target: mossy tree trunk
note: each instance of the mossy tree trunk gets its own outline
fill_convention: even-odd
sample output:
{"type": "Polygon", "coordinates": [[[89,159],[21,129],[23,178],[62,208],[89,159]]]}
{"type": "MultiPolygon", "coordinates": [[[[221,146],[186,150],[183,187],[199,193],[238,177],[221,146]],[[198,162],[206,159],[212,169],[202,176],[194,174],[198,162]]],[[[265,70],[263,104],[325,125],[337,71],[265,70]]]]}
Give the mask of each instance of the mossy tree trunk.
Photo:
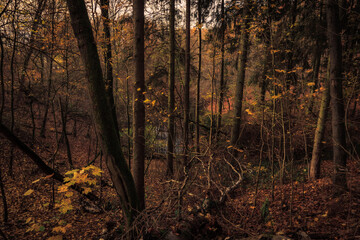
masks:
{"type": "Polygon", "coordinates": [[[321,161],[320,157],[321,153],[321,146],[322,140],[324,136],[326,119],[330,101],[330,82],[329,78],[330,72],[330,59],[328,65],[327,77],[324,84],[325,88],[324,92],[323,92],[321,104],[318,118],[317,125],[315,132],[314,142],[312,154],[312,157],[310,165],[310,178],[313,179],[318,179],[320,176],[320,167],[321,161]]]}

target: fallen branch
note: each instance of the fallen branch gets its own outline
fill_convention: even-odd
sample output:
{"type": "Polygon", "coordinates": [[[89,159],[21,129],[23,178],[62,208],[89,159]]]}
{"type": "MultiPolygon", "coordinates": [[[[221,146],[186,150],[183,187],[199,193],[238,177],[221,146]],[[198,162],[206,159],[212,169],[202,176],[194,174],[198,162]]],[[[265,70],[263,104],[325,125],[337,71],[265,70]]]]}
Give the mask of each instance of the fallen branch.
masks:
{"type": "Polygon", "coordinates": [[[226,188],[225,191],[221,191],[221,195],[219,200],[218,203],[219,204],[223,204],[225,201],[227,196],[237,188],[243,180],[243,174],[236,170],[236,169],[229,161],[224,158],[224,160],[238,176],[238,180],[232,185],[226,188]]]}
{"type": "MultiPolygon", "coordinates": [[[[62,183],[64,183],[64,176],[47,165],[37,154],[18,138],[4,125],[0,122],[0,132],[11,142],[16,146],[24,153],[34,161],[34,162],[39,168],[41,170],[46,174],[52,176],[52,178],[62,183]]],[[[83,195],[90,200],[96,202],[94,201],[99,201],[99,198],[95,195],[91,193],[85,194],[82,192],[82,188],[81,187],[77,185],[73,185],[71,188],[83,195]]]]}

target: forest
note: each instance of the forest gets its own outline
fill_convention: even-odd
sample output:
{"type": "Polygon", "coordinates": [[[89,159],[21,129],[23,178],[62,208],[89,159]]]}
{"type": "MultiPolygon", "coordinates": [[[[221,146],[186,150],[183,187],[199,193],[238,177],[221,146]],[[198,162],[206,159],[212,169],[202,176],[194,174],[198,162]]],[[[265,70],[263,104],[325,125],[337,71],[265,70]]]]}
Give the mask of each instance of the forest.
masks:
{"type": "Polygon", "coordinates": [[[235,240],[298,239],[360,239],[360,2],[356,0],[67,0],[0,0],[0,239],[90,240],[137,239],[191,240],[196,239],[235,240]]]}

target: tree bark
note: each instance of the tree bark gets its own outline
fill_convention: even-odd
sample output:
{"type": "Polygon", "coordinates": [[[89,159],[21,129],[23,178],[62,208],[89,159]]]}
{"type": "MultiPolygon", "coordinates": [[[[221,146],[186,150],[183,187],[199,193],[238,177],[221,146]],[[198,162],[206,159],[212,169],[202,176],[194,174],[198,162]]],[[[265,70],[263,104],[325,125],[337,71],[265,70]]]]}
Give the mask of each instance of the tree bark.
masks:
{"type": "Polygon", "coordinates": [[[191,13],[190,4],[190,0],[186,0],[186,39],[185,60],[185,74],[184,95],[184,165],[187,165],[188,159],[188,155],[189,151],[188,147],[189,143],[189,129],[190,107],[190,11],[191,13]]]}
{"type": "Polygon", "coordinates": [[[8,208],[6,196],[5,189],[3,181],[1,171],[1,167],[0,170],[0,190],[2,198],[3,206],[3,220],[6,224],[8,221],[8,208]]]}
{"type": "Polygon", "coordinates": [[[239,51],[240,57],[238,65],[238,69],[236,85],[235,98],[235,112],[233,122],[231,141],[231,145],[235,147],[238,145],[240,134],[241,119],[242,107],[243,93],[245,81],[245,75],[247,58],[249,37],[249,26],[248,28],[249,20],[248,11],[249,5],[247,1],[244,4],[243,19],[241,25],[242,32],[240,40],[240,49],[239,51]]]}
{"type": "Polygon", "coordinates": [[[331,61],[330,66],[330,86],[332,118],[333,149],[333,158],[335,170],[333,179],[334,191],[335,194],[339,194],[347,189],[346,168],[347,154],[346,156],[345,119],[344,106],[343,102],[342,83],[343,76],[342,69],[342,55],[341,32],[339,13],[339,4],[338,0],[327,0],[327,27],[329,47],[329,53],[331,61]]]}
{"type": "Polygon", "coordinates": [[[139,204],[135,185],[132,176],[122,152],[120,142],[115,129],[115,124],[112,117],[110,105],[106,96],[105,84],[103,80],[102,71],[96,45],[86,7],[85,2],[81,0],[76,1],[72,0],[67,0],[67,4],[70,14],[72,27],[76,38],[77,38],[78,44],[88,80],[88,87],[93,106],[95,122],[102,144],[103,151],[107,154],[107,163],[108,169],[116,190],[120,198],[120,203],[126,219],[127,227],[130,227],[136,214],[139,209],[139,204]]]}
{"type": "Polygon", "coordinates": [[[327,75],[327,77],[324,84],[325,88],[325,90],[323,93],[320,109],[318,118],[317,125],[315,132],[314,142],[312,154],[312,157],[310,165],[310,178],[314,180],[314,179],[318,179],[320,176],[320,167],[321,161],[320,157],[321,153],[321,143],[324,136],[326,119],[329,105],[330,101],[330,81],[329,77],[330,73],[330,59],[329,59],[327,75]]]}
{"type": "Polygon", "coordinates": [[[220,87],[219,100],[217,117],[216,132],[216,137],[218,137],[218,134],[221,129],[222,121],[222,113],[224,97],[225,89],[224,70],[225,72],[225,50],[224,45],[225,45],[224,41],[225,37],[225,27],[226,29],[225,20],[224,0],[222,0],[221,5],[221,18],[222,23],[221,28],[221,62],[220,83],[220,87]]]}
{"type": "Polygon", "coordinates": [[[201,73],[202,53],[202,13],[202,0],[198,0],[198,24],[199,44],[199,51],[198,56],[199,60],[198,65],[198,71],[197,86],[196,105],[196,150],[199,154],[200,152],[200,125],[199,127],[200,119],[200,87],[201,73]]]}
{"type": "Polygon", "coordinates": [[[134,147],[133,151],[134,159],[134,163],[132,168],[141,210],[145,207],[145,202],[144,198],[145,194],[144,187],[144,173],[145,151],[145,108],[144,104],[145,96],[144,94],[145,90],[144,61],[144,0],[134,0],[133,6],[134,18],[134,50],[135,72],[134,106],[134,126],[133,130],[134,134],[134,147]]]}
{"type": "Polygon", "coordinates": [[[104,55],[105,67],[105,80],[107,93],[111,109],[112,109],[112,114],[115,125],[117,135],[120,137],[119,127],[117,119],[116,107],[114,99],[113,88],[114,82],[113,75],[112,58],[111,35],[110,30],[109,7],[109,0],[100,0],[101,9],[101,13],[103,21],[104,41],[104,47],[105,51],[104,55]]]}
{"type": "Polygon", "coordinates": [[[174,153],[175,131],[175,119],[174,115],[175,107],[175,0],[170,0],[170,13],[169,17],[170,51],[169,60],[170,58],[169,65],[169,81],[168,86],[169,84],[168,107],[168,124],[167,155],[167,175],[172,176],[174,171],[173,167],[174,157],[174,153]]]}

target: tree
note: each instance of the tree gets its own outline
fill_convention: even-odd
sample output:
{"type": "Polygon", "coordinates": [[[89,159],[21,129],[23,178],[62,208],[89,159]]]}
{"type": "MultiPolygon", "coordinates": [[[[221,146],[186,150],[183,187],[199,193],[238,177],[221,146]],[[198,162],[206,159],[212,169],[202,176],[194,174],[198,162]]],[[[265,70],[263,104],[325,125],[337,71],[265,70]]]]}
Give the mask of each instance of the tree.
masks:
{"type": "Polygon", "coordinates": [[[109,0],[100,0],[102,18],[103,18],[104,43],[104,47],[105,51],[104,55],[105,67],[105,78],[107,94],[109,99],[110,106],[112,110],[112,113],[115,125],[117,135],[119,136],[119,128],[117,119],[116,108],[114,100],[113,89],[114,80],[113,77],[112,54],[110,26],[109,11],[109,0]]]}
{"type": "Polygon", "coordinates": [[[330,87],[329,83],[330,83],[329,79],[330,71],[330,60],[329,58],[327,77],[324,84],[325,85],[325,89],[323,93],[317,124],[317,126],[315,132],[314,142],[313,146],[312,157],[310,165],[310,177],[311,179],[315,179],[319,178],[320,174],[320,165],[321,161],[320,157],[321,153],[321,144],[324,134],[325,130],[325,126],[327,114],[328,109],[330,101],[330,87]]]}
{"type": "Polygon", "coordinates": [[[175,121],[174,117],[175,105],[175,0],[170,0],[169,28],[169,44],[170,48],[169,57],[169,69],[168,92],[169,90],[168,97],[168,129],[167,150],[167,175],[173,175],[174,150],[175,132],[175,121]]]}
{"type": "Polygon", "coordinates": [[[144,188],[144,172],[145,150],[145,108],[144,104],[145,98],[145,91],[144,64],[144,0],[134,0],[133,4],[134,20],[134,50],[135,72],[134,107],[134,125],[133,130],[134,134],[133,155],[134,156],[133,173],[136,187],[139,199],[140,209],[144,208],[145,204],[144,195],[145,197],[144,188]]]}
{"type": "Polygon", "coordinates": [[[225,89],[225,81],[224,77],[225,65],[225,31],[226,27],[225,16],[225,11],[224,0],[222,0],[221,5],[221,63],[220,84],[220,89],[219,100],[218,111],[216,128],[217,130],[217,135],[216,133],[217,136],[221,128],[222,114],[223,105],[225,89]]]}
{"type": "Polygon", "coordinates": [[[246,67],[249,42],[249,15],[248,17],[249,9],[249,5],[248,1],[245,1],[244,4],[243,14],[243,18],[241,24],[241,30],[242,32],[240,40],[240,44],[238,68],[237,76],[236,81],[236,88],[234,98],[235,96],[235,111],[232,129],[231,142],[231,146],[237,146],[239,141],[240,135],[241,118],[242,108],[243,93],[245,81],[245,75],[246,67]]]}
{"type": "Polygon", "coordinates": [[[190,55],[190,4],[190,0],[186,0],[186,39],[185,60],[185,73],[184,94],[184,165],[186,165],[188,160],[188,156],[189,148],[188,150],[189,140],[189,129],[190,107],[190,55]]]}
{"type": "Polygon", "coordinates": [[[202,0],[198,0],[197,6],[198,8],[198,32],[199,36],[198,57],[198,71],[197,84],[196,105],[196,111],[195,113],[196,117],[195,122],[196,120],[196,150],[199,154],[200,150],[199,142],[200,140],[200,90],[201,71],[202,49],[202,0]]]}
{"type": "Polygon", "coordinates": [[[330,91],[331,99],[332,121],[333,147],[333,158],[335,170],[333,181],[335,194],[340,193],[347,189],[346,170],[346,162],[347,158],[346,153],[345,122],[345,115],[344,110],[342,81],[343,77],[342,68],[342,54],[341,31],[339,15],[339,0],[327,0],[327,28],[330,60],[330,91]]]}
{"type": "Polygon", "coordinates": [[[102,148],[107,156],[107,165],[115,188],[120,198],[120,203],[126,219],[127,226],[129,227],[133,221],[135,216],[140,208],[134,181],[122,152],[120,142],[117,136],[114,122],[112,117],[110,105],[106,96],[105,85],[103,78],[99,57],[85,3],[83,0],[74,1],[72,0],[67,0],[67,4],[70,14],[72,27],[76,38],[77,38],[78,44],[88,81],[88,87],[92,103],[95,121],[102,144],[102,148]]]}

